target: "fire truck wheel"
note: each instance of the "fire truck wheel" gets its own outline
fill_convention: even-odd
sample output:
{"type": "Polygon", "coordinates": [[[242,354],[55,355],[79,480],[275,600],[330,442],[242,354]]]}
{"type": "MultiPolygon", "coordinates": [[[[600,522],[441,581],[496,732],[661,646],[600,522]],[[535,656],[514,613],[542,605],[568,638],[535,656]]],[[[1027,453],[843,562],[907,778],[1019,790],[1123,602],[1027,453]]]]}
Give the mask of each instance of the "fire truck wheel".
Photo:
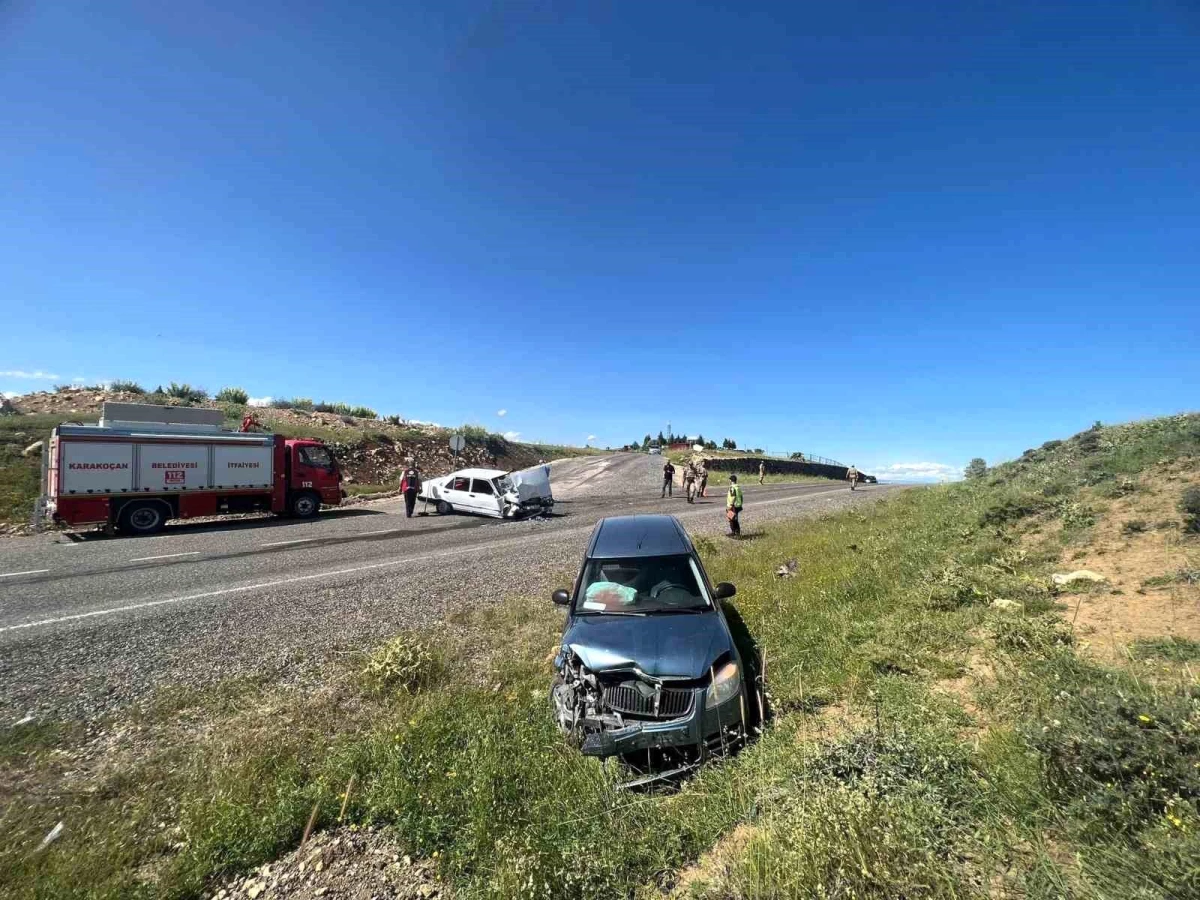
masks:
{"type": "Polygon", "coordinates": [[[320,506],[320,500],[315,494],[309,493],[301,493],[294,497],[291,504],[291,511],[294,516],[298,518],[312,518],[319,512],[320,506]]]}
{"type": "Polygon", "coordinates": [[[150,535],[162,530],[168,517],[168,513],[163,503],[151,501],[131,503],[125,506],[120,515],[120,523],[122,531],[135,535],[150,535]]]}

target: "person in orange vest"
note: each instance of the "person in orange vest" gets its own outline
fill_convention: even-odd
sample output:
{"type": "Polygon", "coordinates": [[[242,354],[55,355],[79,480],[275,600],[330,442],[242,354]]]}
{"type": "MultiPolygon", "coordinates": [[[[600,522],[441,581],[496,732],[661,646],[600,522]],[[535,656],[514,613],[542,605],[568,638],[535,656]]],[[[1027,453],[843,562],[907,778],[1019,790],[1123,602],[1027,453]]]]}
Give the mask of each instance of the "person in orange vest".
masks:
{"type": "Polygon", "coordinates": [[[417,495],[421,487],[421,479],[419,471],[412,458],[408,458],[401,482],[401,491],[404,497],[406,517],[411,518],[414,512],[417,495]]]}

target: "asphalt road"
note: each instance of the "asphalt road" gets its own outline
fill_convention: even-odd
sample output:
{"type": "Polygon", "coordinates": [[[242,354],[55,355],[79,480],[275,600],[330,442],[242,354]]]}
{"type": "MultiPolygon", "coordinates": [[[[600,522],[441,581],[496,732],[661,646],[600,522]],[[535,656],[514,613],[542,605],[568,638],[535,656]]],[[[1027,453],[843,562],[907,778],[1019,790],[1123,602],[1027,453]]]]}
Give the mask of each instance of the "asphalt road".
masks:
{"type": "MultiPolygon", "coordinates": [[[[329,511],[313,522],[265,519],[175,525],[151,538],[54,535],[0,540],[0,721],[28,713],[85,718],[136,701],[163,684],[206,685],[234,675],[297,678],[332,653],[367,647],[402,628],[439,622],[452,608],[495,602],[511,595],[545,590],[548,579],[569,577],[593,524],[605,515],[672,511],[692,530],[718,530],[723,523],[723,490],[691,507],[679,498],[661,500],[656,489],[640,496],[596,489],[557,489],[556,497],[563,496],[552,519],[514,522],[463,516],[404,516],[402,500],[329,511]]],[[[747,522],[771,509],[776,514],[853,500],[843,485],[747,485],[747,522]]],[[[620,481],[648,466],[645,457],[617,460],[620,481]]],[[[577,465],[569,469],[577,484],[594,484],[577,465]]],[[[612,458],[598,458],[595,467],[613,466],[612,458]]],[[[872,491],[856,491],[855,503],[872,491]]]]}

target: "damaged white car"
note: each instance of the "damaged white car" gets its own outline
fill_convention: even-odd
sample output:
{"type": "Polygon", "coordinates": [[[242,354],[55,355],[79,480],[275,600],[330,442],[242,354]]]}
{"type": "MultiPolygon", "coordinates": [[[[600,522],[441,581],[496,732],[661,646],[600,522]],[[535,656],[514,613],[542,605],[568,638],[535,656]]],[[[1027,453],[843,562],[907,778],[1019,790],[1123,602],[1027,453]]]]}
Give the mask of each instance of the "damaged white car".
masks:
{"type": "Polygon", "coordinates": [[[510,472],[500,470],[476,468],[463,469],[442,477],[425,480],[418,496],[418,500],[435,503],[438,514],[464,513],[509,519],[545,514],[553,511],[554,501],[550,483],[549,466],[542,465],[533,468],[510,472]]]}

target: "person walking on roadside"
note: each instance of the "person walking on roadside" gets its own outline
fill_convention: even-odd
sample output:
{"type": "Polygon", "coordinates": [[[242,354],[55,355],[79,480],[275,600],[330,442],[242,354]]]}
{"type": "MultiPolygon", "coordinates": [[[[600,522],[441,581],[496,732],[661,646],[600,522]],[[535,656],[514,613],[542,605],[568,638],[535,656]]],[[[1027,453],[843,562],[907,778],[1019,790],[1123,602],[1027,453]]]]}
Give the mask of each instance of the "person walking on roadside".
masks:
{"type": "Polygon", "coordinates": [[[730,485],[727,495],[727,517],[731,536],[741,537],[740,514],[743,508],[743,494],[736,475],[729,475],[730,485]]]}
{"type": "Polygon", "coordinates": [[[859,479],[859,474],[854,465],[848,466],[846,477],[849,482],[851,491],[855,491],[856,484],[859,479]]]}
{"type": "Polygon", "coordinates": [[[708,477],[708,472],[705,462],[702,458],[698,463],[697,467],[698,487],[698,493],[701,498],[706,498],[706,489],[708,477]]]}
{"type": "Polygon", "coordinates": [[[662,497],[665,498],[669,496],[673,496],[673,477],[675,473],[675,468],[668,459],[663,466],[663,476],[662,497]]]}
{"type": "Polygon", "coordinates": [[[404,498],[406,518],[411,518],[414,512],[417,495],[421,487],[421,479],[419,471],[412,458],[406,458],[406,465],[401,482],[401,491],[404,498]]]}
{"type": "Polygon", "coordinates": [[[759,470],[759,483],[760,485],[764,484],[765,476],[765,461],[760,461],[759,470]]]}
{"type": "Polygon", "coordinates": [[[692,461],[688,461],[685,465],[683,472],[683,482],[685,497],[688,503],[693,503],[695,495],[696,475],[696,471],[692,461]]]}

